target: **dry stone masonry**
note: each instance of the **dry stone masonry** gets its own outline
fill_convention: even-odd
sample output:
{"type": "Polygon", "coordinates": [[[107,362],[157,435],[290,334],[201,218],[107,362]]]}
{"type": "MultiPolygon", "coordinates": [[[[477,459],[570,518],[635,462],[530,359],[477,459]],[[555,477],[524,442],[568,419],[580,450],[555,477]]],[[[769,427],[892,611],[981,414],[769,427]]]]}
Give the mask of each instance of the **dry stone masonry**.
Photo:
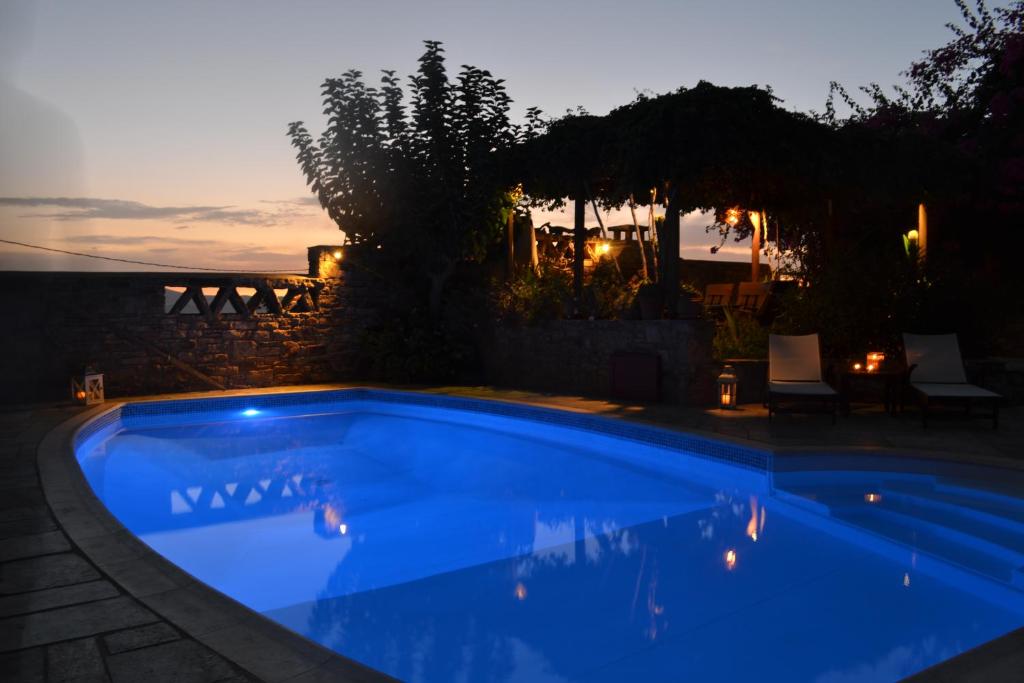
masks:
{"type": "Polygon", "coordinates": [[[88,364],[104,373],[108,397],[179,391],[288,385],[349,379],[353,371],[355,346],[362,332],[373,321],[376,290],[370,277],[335,257],[341,247],[319,246],[309,248],[311,270],[306,276],[149,273],[72,273],[0,272],[0,282],[8,302],[7,328],[0,338],[0,366],[12,393],[4,397],[10,403],[59,398],[66,394],[69,378],[88,364]],[[168,301],[165,286],[185,290],[168,301]],[[246,301],[240,292],[256,290],[246,301]]]}

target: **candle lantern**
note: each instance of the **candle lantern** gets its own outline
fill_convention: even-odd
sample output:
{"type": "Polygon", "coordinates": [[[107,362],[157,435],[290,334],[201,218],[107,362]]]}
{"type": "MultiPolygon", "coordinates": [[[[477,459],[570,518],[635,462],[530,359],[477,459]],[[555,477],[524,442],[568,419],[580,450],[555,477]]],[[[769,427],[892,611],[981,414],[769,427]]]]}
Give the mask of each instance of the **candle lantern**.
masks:
{"type": "Polygon", "coordinates": [[[882,352],[875,351],[871,352],[868,352],[866,356],[866,367],[868,371],[871,371],[880,369],[885,359],[885,354],[882,352]]]}
{"type": "Polygon", "coordinates": [[[92,405],[101,403],[105,401],[104,384],[104,377],[102,373],[97,372],[91,368],[87,368],[80,376],[71,377],[71,397],[74,402],[85,405],[92,405]]]}
{"type": "Polygon", "coordinates": [[[725,365],[722,372],[717,380],[719,408],[724,409],[735,409],[738,396],[738,378],[732,365],[725,365]]]}

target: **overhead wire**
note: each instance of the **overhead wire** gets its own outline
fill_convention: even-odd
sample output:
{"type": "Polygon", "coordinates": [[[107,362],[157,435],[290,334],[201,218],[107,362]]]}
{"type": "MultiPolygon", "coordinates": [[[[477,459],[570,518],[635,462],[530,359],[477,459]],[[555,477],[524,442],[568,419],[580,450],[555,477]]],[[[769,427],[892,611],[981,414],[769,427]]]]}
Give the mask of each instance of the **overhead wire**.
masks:
{"type": "MultiPolygon", "coordinates": [[[[63,254],[130,264],[166,268],[170,268],[202,272],[241,272],[237,269],[227,269],[221,268],[188,266],[144,261],[93,254],[60,249],[0,238],[0,243],[9,244],[22,247],[63,254]]],[[[297,273],[305,271],[305,266],[304,268],[272,270],[261,269],[257,272],[272,273],[297,273]]]]}

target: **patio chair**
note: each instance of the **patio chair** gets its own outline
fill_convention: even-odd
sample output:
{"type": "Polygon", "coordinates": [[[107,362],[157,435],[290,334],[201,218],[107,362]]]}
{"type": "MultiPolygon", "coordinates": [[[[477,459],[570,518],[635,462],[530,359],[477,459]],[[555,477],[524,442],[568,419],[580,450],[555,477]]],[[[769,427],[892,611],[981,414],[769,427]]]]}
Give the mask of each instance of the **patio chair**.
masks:
{"type": "Polygon", "coordinates": [[[768,416],[770,423],[780,401],[787,400],[818,400],[831,405],[832,424],[835,424],[838,407],[838,393],[822,379],[819,338],[817,334],[793,336],[771,334],[769,338],[769,373],[767,393],[768,416]]]}
{"type": "Polygon", "coordinates": [[[731,305],[734,295],[736,285],[732,283],[726,283],[724,284],[709,284],[706,286],[703,300],[703,306],[706,312],[719,311],[731,305]]]}
{"type": "Polygon", "coordinates": [[[904,333],[903,337],[908,371],[907,379],[910,387],[919,395],[923,426],[927,427],[929,405],[935,402],[963,402],[969,415],[974,400],[991,404],[993,428],[998,428],[999,402],[1002,398],[999,394],[967,382],[966,376],[956,334],[924,335],[904,333]]]}
{"type": "Polygon", "coordinates": [[[736,303],[739,310],[753,316],[758,316],[763,310],[768,299],[770,291],[770,284],[759,282],[741,282],[738,286],[738,291],[736,299],[736,303]]]}

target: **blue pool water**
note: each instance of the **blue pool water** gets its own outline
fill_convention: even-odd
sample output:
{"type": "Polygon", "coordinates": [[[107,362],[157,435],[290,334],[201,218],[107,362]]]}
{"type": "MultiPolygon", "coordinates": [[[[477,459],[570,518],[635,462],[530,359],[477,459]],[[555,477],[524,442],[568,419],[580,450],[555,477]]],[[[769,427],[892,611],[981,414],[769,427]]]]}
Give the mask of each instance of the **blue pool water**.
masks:
{"type": "Polygon", "coordinates": [[[1024,625],[1024,500],[936,476],[875,472],[770,472],[629,439],[515,417],[389,401],[359,400],[273,407],[262,405],[136,416],[128,413],[78,445],[77,456],[90,485],[115,516],[149,546],[208,585],[340,654],[407,681],[706,681],[729,680],[850,682],[897,680],[1024,625]]]}

